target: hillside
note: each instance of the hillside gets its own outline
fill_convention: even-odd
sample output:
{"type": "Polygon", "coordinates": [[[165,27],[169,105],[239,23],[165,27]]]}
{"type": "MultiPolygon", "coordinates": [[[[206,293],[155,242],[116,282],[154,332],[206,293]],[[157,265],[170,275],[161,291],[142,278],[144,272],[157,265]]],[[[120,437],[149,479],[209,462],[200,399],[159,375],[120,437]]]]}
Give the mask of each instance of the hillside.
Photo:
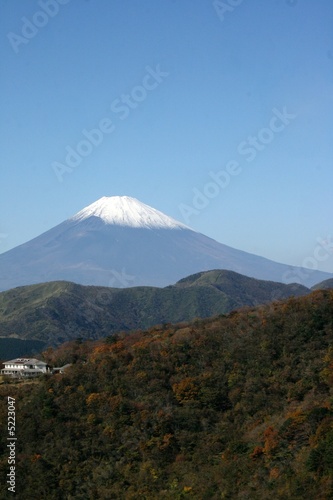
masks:
{"type": "Polygon", "coordinates": [[[329,289],[333,289],[333,279],[327,279],[329,280],[325,280],[312,287],[312,290],[329,289]]]}
{"type": "MultiPolygon", "coordinates": [[[[217,270],[197,274],[180,281],[175,285],[164,288],[140,287],[121,289],[77,285],[69,282],[53,282],[16,288],[9,291],[0,293],[0,327],[1,337],[43,342],[47,345],[58,345],[62,342],[77,338],[88,339],[97,339],[115,332],[146,328],[158,324],[173,322],[188,321],[197,317],[203,318],[227,312],[245,305],[251,306],[286,297],[304,295],[310,291],[300,285],[288,285],[249,278],[230,271],[217,270]]],[[[29,354],[23,351],[29,347],[23,345],[20,355],[29,354]]],[[[4,352],[2,359],[7,359],[4,352]]]]}
{"type": "MultiPolygon", "coordinates": [[[[229,315],[174,326],[170,325],[90,343],[73,342],[46,353],[46,360],[54,362],[73,361],[74,365],[64,374],[44,378],[38,384],[0,386],[1,397],[15,397],[17,420],[25,425],[17,425],[18,452],[17,457],[17,490],[22,498],[72,499],[172,499],[190,498],[203,500],[218,499],[294,499],[327,500],[333,497],[333,290],[312,292],[307,296],[234,312],[229,315]]],[[[7,472],[6,433],[1,433],[0,442],[4,459],[0,461],[0,472],[4,479],[7,472]]],[[[6,421],[7,405],[0,405],[0,421],[6,421]]]]}

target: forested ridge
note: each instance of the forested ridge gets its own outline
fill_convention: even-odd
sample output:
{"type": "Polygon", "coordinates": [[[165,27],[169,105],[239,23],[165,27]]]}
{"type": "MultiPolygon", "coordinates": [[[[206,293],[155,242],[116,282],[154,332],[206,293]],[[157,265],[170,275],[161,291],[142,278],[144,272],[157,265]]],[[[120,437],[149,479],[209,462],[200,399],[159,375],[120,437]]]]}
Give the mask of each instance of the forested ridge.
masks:
{"type": "Polygon", "coordinates": [[[115,288],[78,285],[70,282],[60,281],[20,287],[0,293],[0,359],[8,360],[12,357],[30,354],[29,349],[35,348],[40,350],[48,346],[55,346],[78,337],[85,339],[97,339],[117,332],[148,328],[155,325],[170,322],[190,321],[197,317],[204,318],[227,312],[245,305],[252,306],[292,296],[301,296],[310,293],[310,289],[298,284],[285,284],[255,279],[228,270],[215,270],[195,274],[183,279],[174,285],[163,288],[149,287],[115,288]],[[30,341],[36,342],[34,347],[30,341]]]}
{"type": "MultiPolygon", "coordinates": [[[[3,384],[0,388],[1,398],[14,397],[16,402],[17,436],[17,490],[19,498],[41,498],[51,500],[76,499],[185,499],[330,499],[333,494],[333,290],[321,290],[300,298],[294,298],[257,307],[249,307],[213,318],[175,325],[169,324],[130,334],[116,334],[95,342],[72,341],[56,349],[49,348],[43,355],[52,364],[73,363],[66,373],[41,378],[38,382],[25,384],[3,384]]],[[[1,432],[1,485],[8,471],[5,432],[1,432]]],[[[1,422],[6,422],[6,405],[1,403],[1,422]]],[[[3,488],[1,498],[9,498],[9,493],[3,488]]]]}

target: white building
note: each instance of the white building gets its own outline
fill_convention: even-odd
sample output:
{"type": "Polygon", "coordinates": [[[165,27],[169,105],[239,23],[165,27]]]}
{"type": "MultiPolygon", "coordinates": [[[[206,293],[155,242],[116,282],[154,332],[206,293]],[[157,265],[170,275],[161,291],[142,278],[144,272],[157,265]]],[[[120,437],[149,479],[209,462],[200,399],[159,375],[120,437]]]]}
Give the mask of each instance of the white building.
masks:
{"type": "Polygon", "coordinates": [[[13,360],[8,361],[4,362],[5,368],[1,370],[1,375],[5,375],[17,378],[25,378],[34,377],[40,375],[49,371],[49,366],[44,362],[34,358],[18,358],[13,360]]]}
{"type": "Polygon", "coordinates": [[[72,364],[68,363],[61,367],[55,367],[51,370],[53,374],[59,373],[62,374],[65,372],[68,367],[72,366],[72,364]]]}

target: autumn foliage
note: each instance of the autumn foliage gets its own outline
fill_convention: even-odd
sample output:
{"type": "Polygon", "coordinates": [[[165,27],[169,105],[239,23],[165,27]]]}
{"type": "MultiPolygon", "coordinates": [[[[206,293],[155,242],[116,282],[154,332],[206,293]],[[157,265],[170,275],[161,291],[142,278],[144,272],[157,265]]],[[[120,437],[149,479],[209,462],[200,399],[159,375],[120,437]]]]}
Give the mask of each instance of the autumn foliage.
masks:
{"type": "MultiPolygon", "coordinates": [[[[17,490],[22,498],[44,498],[49,500],[78,499],[217,499],[221,498],[278,499],[330,499],[333,494],[333,291],[317,291],[309,296],[242,310],[227,315],[180,325],[166,325],[94,342],[73,342],[45,352],[45,359],[57,364],[64,361],[73,363],[66,373],[45,377],[33,384],[2,384],[0,390],[1,398],[15,397],[17,404],[17,490]]],[[[7,472],[6,434],[4,426],[0,439],[2,454],[0,469],[4,485],[7,472]]],[[[0,406],[1,423],[6,421],[6,404],[0,406]]]]}

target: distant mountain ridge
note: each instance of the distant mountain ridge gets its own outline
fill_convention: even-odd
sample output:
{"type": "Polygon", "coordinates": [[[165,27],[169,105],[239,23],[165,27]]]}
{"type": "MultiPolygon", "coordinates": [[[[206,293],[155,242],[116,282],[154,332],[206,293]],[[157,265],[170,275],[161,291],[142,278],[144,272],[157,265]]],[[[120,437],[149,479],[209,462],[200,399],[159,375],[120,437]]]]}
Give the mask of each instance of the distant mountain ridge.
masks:
{"type": "Polygon", "coordinates": [[[318,290],[331,289],[333,288],[333,278],[332,278],[319,283],[311,288],[314,290],[318,290]]]}
{"type": "Polygon", "coordinates": [[[25,346],[19,342],[28,340],[54,346],[79,337],[86,339],[97,339],[117,332],[148,328],[157,324],[182,322],[226,313],[243,306],[253,306],[292,296],[302,296],[308,294],[310,290],[298,284],[289,285],[250,278],[231,271],[215,270],[187,277],[174,285],[163,288],[145,287],[137,287],[122,289],[78,285],[70,282],[53,282],[17,288],[0,293],[0,329],[3,347],[3,357],[6,357],[6,339],[16,340],[20,355],[31,354],[24,352],[25,346]]]}
{"type": "Polygon", "coordinates": [[[85,285],[126,287],[141,286],[153,286],[162,287],[172,284],[186,276],[211,269],[227,269],[254,278],[288,283],[297,280],[297,276],[305,276],[302,284],[309,287],[319,282],[333,277],[330,273],[307,270],[296,272],[302,268],[295,268],[229,247],[193,230],[151,207],[135,199],[125,196],[104,197],[85,208],[69,219],[37,237],[0,255],[0,291],[7,290],[18,286],[63,280],[85,285]]]}

